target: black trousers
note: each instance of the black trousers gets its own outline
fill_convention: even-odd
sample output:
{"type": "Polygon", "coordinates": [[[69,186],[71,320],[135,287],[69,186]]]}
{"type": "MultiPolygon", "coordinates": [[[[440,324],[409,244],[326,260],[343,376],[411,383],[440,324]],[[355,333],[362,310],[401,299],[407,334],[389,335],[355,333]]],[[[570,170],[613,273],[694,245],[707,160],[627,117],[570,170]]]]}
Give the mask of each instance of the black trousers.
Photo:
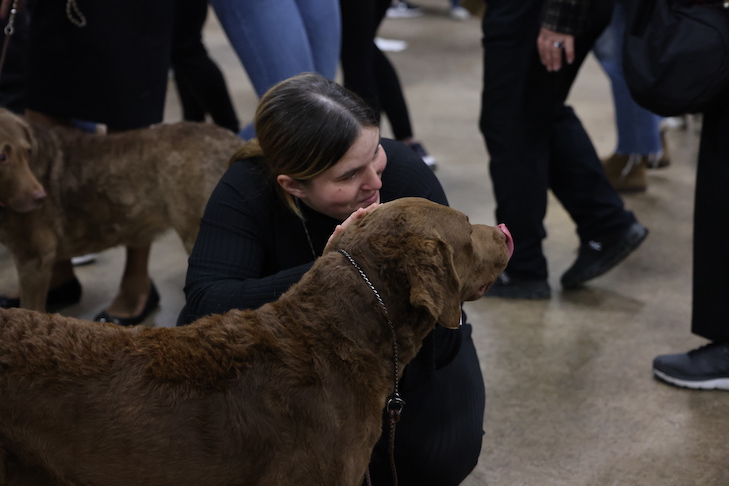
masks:
{"type": "Polygon", "coordinates": [[[484,72],[480,126],[490,157],[490,171],[496,203],[496,221],[506,223],[514,237],[515,251],[507,269],[511,277],[531,279],[547,279],[547,263],[542,250],[542,241],[546,236],[543,220],[546,213],[548,189],[552,191],[576,224],[580,240],[584,242],[628,226],[635,221],[634,215],[624,209],[623,202],[606,178],[599,158],[586,131],[572,109],[564,104],[579,69],[594,42],[609,21],[612,11],[612,1],[592,2],[589,26],[575,39],[576,59],[572,65],[566,65],[558,72],[550,73],[541,65],[536,45],[544,0],[494,0],[489,2],[483,21],[484,72]]]}
{"type": "Polygon", "coordinates": [[[729,341],[729,137],[729,99],[724,99],[703,115],[703,120],[696,178],[694,221],[692,332],[713,341],[729,341]]]}
{"type": "Polygon", "coordinates": [[[215,123],[237,133],[240,127],[239,121],[234,108],[223,73],[218,66],[209,56],[202,39],[202,31],[208,14],[208,0],[175,0],[175,14],[171,53],[171,61],[177,89],[182,106],[184,120],[204,122],[207,113],[215,123]]]}
{"type": "Polygon", "coordinates": [[[379,114],[386,114],[396,140],[403,140],[413,136],[409,113],[397,72],[387,57],[374,43],[375,36],[391,2],[390,0],[340,0],[342,27],[341,66],[344,86],[357,94],[373,109],[379,114]]]}

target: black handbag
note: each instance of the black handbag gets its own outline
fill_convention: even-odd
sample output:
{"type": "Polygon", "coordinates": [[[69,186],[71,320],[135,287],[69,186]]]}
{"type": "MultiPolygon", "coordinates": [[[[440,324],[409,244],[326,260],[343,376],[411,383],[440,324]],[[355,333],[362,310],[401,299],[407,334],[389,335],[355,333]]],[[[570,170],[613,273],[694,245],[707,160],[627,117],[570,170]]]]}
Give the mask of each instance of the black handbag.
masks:
{"type": "Polygon", "coordinates": [[[627,12],[627,22],[623,48],[623,69],[626,83],[635,101],[648,110],[663,116],[674,116],[689,113],[698,113],[727,93],[729,86],[729,10],[725,7],[729,2],[706,4],[683,0],[632,0],[627,12]]]}

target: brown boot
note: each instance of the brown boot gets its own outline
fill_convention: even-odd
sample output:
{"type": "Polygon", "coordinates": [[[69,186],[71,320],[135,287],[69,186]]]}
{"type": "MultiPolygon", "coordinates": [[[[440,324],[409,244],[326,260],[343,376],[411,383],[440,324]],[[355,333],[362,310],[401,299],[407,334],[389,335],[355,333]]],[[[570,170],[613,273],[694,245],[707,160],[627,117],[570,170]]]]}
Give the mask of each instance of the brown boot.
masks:
{"type": "Polygon", "coordinates": [[[615,189],[619,192],[644,192],[647,188],[647,156],[642,156],[635,154],[617,154],[617,152],[602,162],[608,179],[615,189]]]}
{"type": "Polygon", "coordinates": [[[665,130],[661,130],[660,134],[661,144],[661,152],[657,154],[653,154],[648,156],[647,161],[647,169],[659,169],[664,168],[669,166],[671,162],[670,157],[668,145],[666,139],[665,130]]]}

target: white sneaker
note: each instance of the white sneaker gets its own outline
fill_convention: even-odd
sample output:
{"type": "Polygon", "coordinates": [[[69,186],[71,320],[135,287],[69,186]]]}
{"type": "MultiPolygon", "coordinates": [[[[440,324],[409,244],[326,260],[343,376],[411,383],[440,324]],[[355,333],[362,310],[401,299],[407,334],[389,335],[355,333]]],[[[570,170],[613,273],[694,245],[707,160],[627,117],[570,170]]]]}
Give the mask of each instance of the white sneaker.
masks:
{"type": "Polygon", "coordinates": [[[460,21],[467,20],[471,18],[470,12],[465,8],[460,6],[456,6],[451,8],[450,16],[454,19],[460,21]]]}
{"type": "Polygon", "coordinates": [[[412,5],[405,1],[397,1],[389,8],[386,13],[386,17],[391,18],[412,18],[421,16],[423,13],[419,7],[412,5]]]}
{"type": "Polygon", "coordinates": [[[400,52],[406,49],[408,45],[406,41],[402,40],[388,39],[379,37],[375,37],[374,41],[376,45],[381,51],[390,52],[400,52]]]}

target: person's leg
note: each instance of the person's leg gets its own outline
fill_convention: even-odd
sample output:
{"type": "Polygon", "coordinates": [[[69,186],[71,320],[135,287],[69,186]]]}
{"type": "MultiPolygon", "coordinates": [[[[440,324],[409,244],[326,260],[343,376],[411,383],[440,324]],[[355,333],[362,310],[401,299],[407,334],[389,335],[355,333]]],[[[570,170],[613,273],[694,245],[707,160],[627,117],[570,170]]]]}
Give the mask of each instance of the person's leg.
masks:
{"type": "Polygon", "coordinates": [[[208,0],[175,0],[175,18],[171,53],[172,57],[171,63],[175,76],[176,85],[183,109],[184,120],[204,121],[206,112],[210,114],[215,123],[237,133],[239,124],[224,77],[218,66],[209,56],[203,43],[202,30],[207,17],[208,7],[208,0]]]}
{"type": "Polygon", "coordinates": [[[668,166],[667,155],[662,153],[663,147],[660,125],[662,118],[643,108],[634,101],[624,78],[622,63],[623,38],[626,26],[625,6],[623,0],[619,0],[616,4],[611,22],[594,44],[593,53],[610,79],[614,105],[617,139],[615,152],[603,162],[607,176],[613,186],[621,192],[641,192],[647,190],[647,167],[668,166]]]}
{"type": "Polygon", "coordinates": [[[704,113],[696,180],[694,223],[692,332],[713,341],[729,341],[729,277],[729,198],[726,191],[729,186],[729,144],[726,137],[729,132],[729,103],[724,102],[722,107],[704,113]]]}
{"type": "Polygon", "coordinates": [[[376,47],[374,41],[378,23],[377,16],[376,0],[365,0],[354,2],[347,0],[340,0],[342,24],[342,36],[341,63],[344,86],[359,95],[367,105],[380,114],[380,106],[374,67],[376,47]]]}
{"type": "Polygon", "coordinates": [[[203,122],[206,120],[206,111],[203,106],[202,100],[197,96],[195,88],[193,84],[184,74],[182,70],[175,70],[173,65],[175,87],[179,98],[182,111],[182,117],[184,121],[203,122]]]}
{"type": "Polygon", "coordinates": [[[716,389],[729,390],[729,299],[729,251],[729,199],[726,190],[729,184],[729,141],[726,135],[729,128],[729,104],[726,100],[703,114],[701,138],[697,169],[694,214],[693,260],[693,296],[691,329],[692,333],[710,340],[709,344],[688,352],[656,356],[653,362],[653,372],[659,378],[673,385],[697,389],[716,389]]]}
{"type": "Polygon", "coordinates": [[[393,66],[385,54],[375,46],[375,64],[376,82],[379,102],[381,109],[386,115],[390,123],[394,137],[400,141],[410,141],[413,136],[413,132],[408,109],[398,75],[393,66]]]}
{"type": "Polygon", "coordinates": [[[577,225],[577,232],[580,238],[580,246],[577,258],[573,264],[560,278],[564,289],[577,288],[589,280],[603,274],[619,263],[640,245],[648,234],[648,230],[636,220],[633,214],[625,210],[623,202],[608,180],[595,150],[583,126],[570,108],[563,106],[580,67],[598,37],[610,20],[612,13],[612,2],[598,2],[592,4],[588,13],[591,22],[585,32],[575,39],[576,49],[575,61],[560,71],[563,78],[558,87],[558,98],[561,105],[554,113],[551,129],[550,187],[577,225]]]}
{"type": "Polygon", "coordinates": [[[335,78],[340,56],[342,31],[340,9],[338,0],[296,0],[309,43],[313,61],[314,71],[332,80],[335,78]]]}
{"type": "Polygon", "coordinates": [[[231,44],[242,63],[258,96],[262,96],[268,89],[278,82],[300,73],[315,71],[315,66],[307,33],[295,0],[248,0],[243,2],[235,0],[211,0],[210,2],[231,44]]]}
{"type": "Polygon", "coordinates": [[[626,22],[625,15],[625,9],[622,1],[617,1],[611,22],[596,42],[593,49],[594,54],[610,79],[614,103],[617,135],[617,143],[616,152],[620,154],[635,154],[646,155],[657,154],[661,153],[660,126],[661,117],[643,108],[634,101],[624,78],[622,66],[622,58],[623,40],[626,22]]]}
{"type": "MultiPolygon", "coordinates": [[[[536,42],[541,1],[517,2],[502,0],[490,2],[483,20],[483,80],[482,101],[479,127],[484,137],[490,158],[489,166],[496,203],[496,221],[507,225],[514,238],[515,251],[505,272],[514,280],[547,282],[547,262],[542,251],[542,241],[546,235],[543,223],[547,205],[549,146],[549,125],[548,120],[551,103],[547,103],[547,96],[531,96],[528,92],[546,87],[534,84],[534,70],[538,68],[536,42]]],[[[548,289],[539,296],[548,296],[548,289]]]]}
{"type": "Polygon", "coordinates": [[[561,106],[552,126],[551,142],[552,146],[549,174],[550,186],[554,194],[560,201],[576,224],[580,241],[585,242],[624,228],[635,222],[634,216],[625,210],[623,202],[606,178],[598,156],[587,133],[571,107],[561,106]]]}

